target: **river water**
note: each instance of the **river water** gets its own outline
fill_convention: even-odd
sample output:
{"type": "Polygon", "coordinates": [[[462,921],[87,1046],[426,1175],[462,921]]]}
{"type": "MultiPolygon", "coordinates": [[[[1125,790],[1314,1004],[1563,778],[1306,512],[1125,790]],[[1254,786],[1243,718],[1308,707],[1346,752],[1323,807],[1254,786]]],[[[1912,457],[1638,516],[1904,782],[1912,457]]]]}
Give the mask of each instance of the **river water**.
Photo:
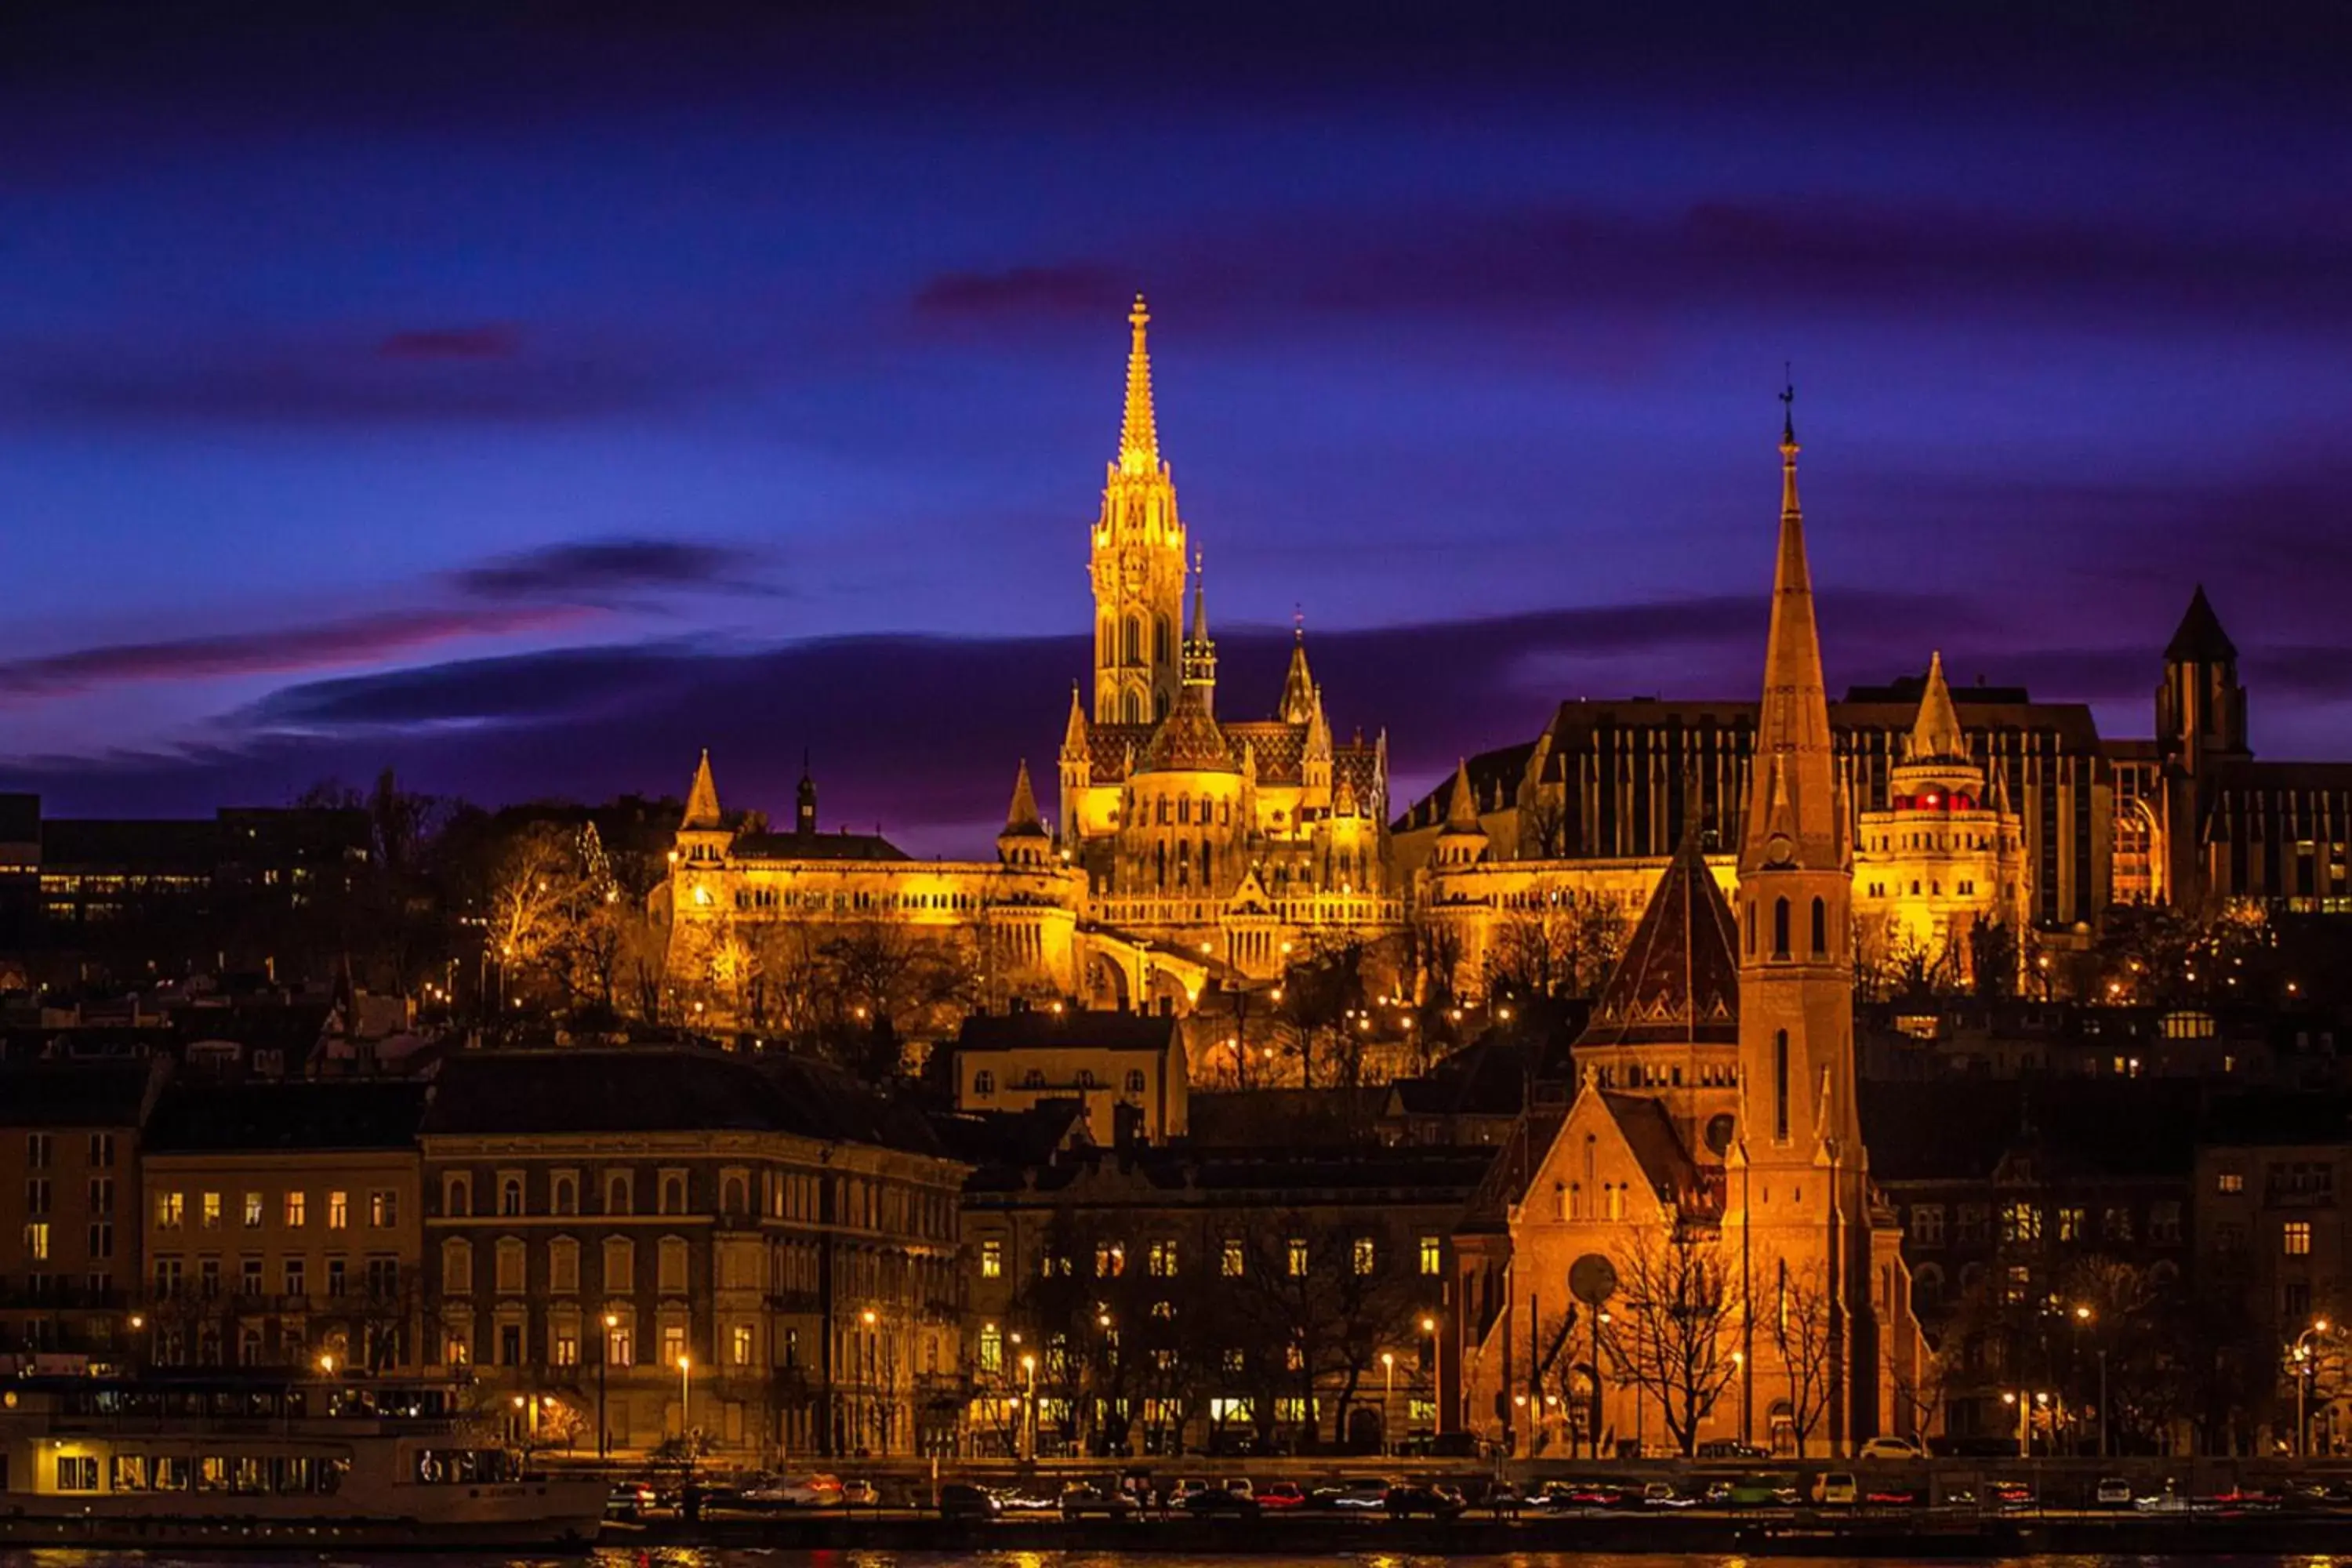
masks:
{"type": "MultiPolygon", "coordinates": [[[[1853,1568],[1864,1559],[1757,1558],[1730,1553],[1538,1552],[1442,1556],[1374,1552],[1250,1555],[1038,1551],[897,1552],[857,1549],[782,1550],[659,1547],[597,1550],[588,1555],[589,1568],[1853,1568]]],[[[578,1568],[582,1558],[491,1554],[351,1553],[178,1553],[60,1550],[0,1551],[0,1568],[278,1568],[297,1561],[325,1568],[578,1568]]],[[[1973,1568],[2179,1568],[2224,1561],[2208,1557],[2054,1555],[1970,1560],[1973,1568]]],[[[2326,1568],[2343,1557],[2248,1554],[2226,1558],[2229,1568],[2326,1568]]],[[[1950,1568],[1951,1559],[1867,1558],[1878,1568],[1950,1568]]]]}

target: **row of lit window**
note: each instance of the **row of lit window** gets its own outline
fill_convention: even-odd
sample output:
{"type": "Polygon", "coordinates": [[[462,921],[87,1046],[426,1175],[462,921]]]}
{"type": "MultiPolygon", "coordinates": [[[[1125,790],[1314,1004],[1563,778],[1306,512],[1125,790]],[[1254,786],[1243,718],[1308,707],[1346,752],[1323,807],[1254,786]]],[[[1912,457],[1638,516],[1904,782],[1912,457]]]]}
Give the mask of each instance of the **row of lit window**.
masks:
{"type": "MultiPolygon", "coordinates": [[[[155,1193],[152,1213],[154,1229],[166,1232],[182,1230],[186,1223],[187,1194],[174,1190],[155,1193]]],[[[369,1227],[378,1229],[394,1229],[399,1222],[399,1200],[396,1189],[373,1189],[365,1195],[369,1227]]],[[[292,1188],[282,1194],[279,1205],[282,1226],[295,1230],[306,1226],[310,1212],[307,1191],[292,1188]]],[[[347,1230],[351,1222],[351,1194],[339,1188],[325,1193],[324,1223],[328,1230],[347,1230]]],[[[197,1227],[209,1231],[222,1228],[224,1221],[224,1194],[209,1190],[197,1193],[197,1227]]],[[[243,1229],[258,1229],[265,1225],[267,1206],[263,1192],[249,1189],[243,1194],[240,1210],[243,1229]]]]}
{"type": "MultiPolygon", "coordinates": [[[[1259,1261],[1292,1278],[1307,1277],[1314,1266],[1314,1248],[1307,1237],[1285,1237],[1278,1258],[1259,1261]]],[[[1181,1249],[1177,1239],[1164,1238],[1150,1242],[1144,1255],[1146,1274],[1155,1278],[1174,1278],[1181,1272],[1181,1249]]],[[[1241,1237],[1221,1237],[1217,1252],[1218,1274],[1224,1278],[1244,1278],[1253,1269],[1248,1239],[1241,1237]]],[[[1378,1239],[1369,1235],[1348,1238],[1347,1253],[1349,1271],[1361,1277],[1379,1272],[1381,1253],[1378,1239]]],[[[1097,1242],[1091,1261],[1094,1278],[1118,1278],[1126,1272],[1128,1248],[1123,1241],[1097,1242]]],[[[1415,1258],[1418,1274],[1436,1278],[1443,1270],[1442,1237],[1425,1234],[1418,1238],[1415,1258]]],[[[1003,1279],[1005,1269],[1004,1242],[989,1237],[979,1243],[979,1274],[985,1279],[1003,1279]]],[[[1039,1255],[1040,1277],[1070,1277],[1076,1269],[1069,1255],[1049,1251],[1039,1255]]]]}

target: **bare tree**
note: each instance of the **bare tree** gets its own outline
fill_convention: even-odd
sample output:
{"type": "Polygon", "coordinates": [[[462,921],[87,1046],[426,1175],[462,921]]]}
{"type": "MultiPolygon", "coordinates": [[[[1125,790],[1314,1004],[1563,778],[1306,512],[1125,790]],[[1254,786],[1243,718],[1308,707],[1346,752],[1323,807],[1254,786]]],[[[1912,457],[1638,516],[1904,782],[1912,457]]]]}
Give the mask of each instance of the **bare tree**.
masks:
{"type": "Polygon", "coordinates": [[[1620,1260],[1619,1290],[1611,1300],[1601,1338],[1617,1374],[1659,1402],[1669,1433],[1685,1457],[1694,1454],[1700,1428],[1738,1373],[1736,1354],[1738,1306],[1716,1229],[1670,1221],[1640,1229],[1620,1260]]]}
{"type": "Polygon", "coordinates": [[[1486,959],[1487,990],[1546,998],[1588,996],[1598,991],[1622,954],[1628,932],[1622,910],[1566,889],[1538,889],[1537,901],[1504,912],[1492,931],[1486,959]]]}
{"type": "Polygon", "coordinates": [[[1528,788],[1517,811],[1519,858],[1555,859],[1565,855],[1569,823],[1564,792],[1537,784],[1528,788]]]}
{"type": "Polygon", "coordinates": [[[1805,1458],[1808,1440],[1827,1412],[1832,1394],[1832,1311],[1822,1264],[1813,1261],[1793,1270],[1781,1259],[1770,1299],[1759,1304],[1769,1342],[1773,1346],[1782,1384],[1782,1397],[1776,1415],[1787,1424],[1799,1458],[1805,1458]]]}

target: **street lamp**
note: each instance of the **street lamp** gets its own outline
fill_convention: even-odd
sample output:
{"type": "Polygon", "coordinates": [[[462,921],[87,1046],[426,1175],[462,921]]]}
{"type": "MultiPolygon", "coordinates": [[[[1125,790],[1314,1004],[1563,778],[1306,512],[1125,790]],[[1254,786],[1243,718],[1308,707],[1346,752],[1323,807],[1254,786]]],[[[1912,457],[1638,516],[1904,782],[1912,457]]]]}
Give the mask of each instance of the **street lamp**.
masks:
{"type": "Polygon", "coordinates": [[[1023,1425],[1027,1428],[1027,1458],[1034,1463],[1036,1449],[1034,1377],[1036,1360],[1034,1354],[1025,1353],[1020,1359],[1025,1380],[1023,1425]]]}
{"type": "Polygon", "coordinates": [[[1748,1440],[1748,1411],[1744,1375],[1745,1354],[1743,1351],[1734,1350],[1731,1353],[1735,1385],[1739,1388],[1738,1421],[1739,1439],[1744,1446],[1748,1440]]]}
{"type": "Polygon", "coordinates": [[[1385,1453],[1394,1453],[1395,1446],[1390,1437],[1390,1425],[1392,1420],[1393,1405],[1393,1376],[1395,1358],[1391,1352],[1383,1351],[1380,1357],[1384,1372],[1385,1385],[1382,1413],[1382,1426],[1385,1453]]]}
{"type": "Polygon", "coordinates": [[[2003,1404],[2016,1406],[2018,1410],[2018,1433],[2019,1457],[2022,1458],[2030,1458],[2030,1402],[2015,1391],[2005,1391],[2001,1396],[2003,1404]]]}
{"type": "Polygon", "coordinates": [[[2299,1458],[2308,1458],[2307,1401],[2311,1382],[2316,1372],[2316,1354],[2312,1342],[2315,1338],[2328,1334],[2332,1326],[2326,1318],[2319,1318],[2300,1333],[2288,1349],[2295,1367],[2297,1397],[2296,1451],[2299,1458]]]}
{"type": "Polygon", "coordinates": [[[621,1321],[616,1313],[606,1312],[603,1320],[605,1334],[598,1360],[598,1454],[600,1460],[609,1456],[609,1431],[606,1415],[607,1373],[614,1334],[621,1321]]]}
{"type": "MultiPolygon", "coordinates": [[[[866,1331],[865,1351],[866,1368],[865,1384],[868,1407],[879,1414],[880,1401],[877,1393],[875,1371],[876,1358],[876,1337],[874,1331],[877,1321],[877,1313],[869,1308],[861,1311],[860,1320],[866,1331]]],[[[882,1440],[887,1451],[887,1434],[882,1440]]]]}
{"type": "MultiPolygon", "coordinates": [[[[2108,1450],[2108,1383],[2107,1349],[2103,1343],[2094,1346],[2099,1367],[2097,1421],[2097,1451],[2100,1458],[2106,1457],[2108,1450]]],[[[2078,1326],[2090,1324],[2095,1319],[2095,1311],[2088,1304],[2078,1304],[2074,1310],[2074,1317],[2078,1326]]]]}
{"type": "Polygon", "coordinates": [[[681,1377],[681,1411],[680,1437],[685,1439],[691,1432],[690,1411],[690,1356],[681,1351],[677,1363],[681,1377]]]}

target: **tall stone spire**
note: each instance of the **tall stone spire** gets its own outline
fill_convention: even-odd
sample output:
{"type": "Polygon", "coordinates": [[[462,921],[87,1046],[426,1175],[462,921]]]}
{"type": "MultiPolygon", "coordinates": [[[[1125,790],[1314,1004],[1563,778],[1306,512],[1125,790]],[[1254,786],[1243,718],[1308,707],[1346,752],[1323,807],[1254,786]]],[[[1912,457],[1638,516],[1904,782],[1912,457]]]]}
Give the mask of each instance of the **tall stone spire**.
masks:
{"type": "Polygon", "coordinates": [[[1156,471],[1159,462],[1147,335],[1149,314],[1144,297],[1139,292],[1129,313],[1131,338],[1118,464],[1124,473],[1145,476],[1156,471]]]}
{"type": "Polygon", "coordinates": [[[1294,640],[1278,713],[1285,723],[1302,726],[1307,722],[1314,703],[1315,690],[1304,646],[1303,616],[1294,616],[1294,640]]]}
{"type": "Polygon", "coordinates": [[[1970,753],[1957,714],[1937,649],[1933,654],[1917,715],[1908,739],[1907,760],[1919,762],[1967,760],[1970,753]]]}
{"type": "Polygon", "coordinates": [[[717,829],[723,826],[721,811],[707,747],[702,752],[690,787],[681,826],[689,829],[717,829]]]}
{"type": "Polygon", "coordinates": [[[1482,831],[1477,804],[1465,759],[1458,760],[1456,772],[1449,793],[1444,826],[1449,832],[1482,831]]]}
{"type": "MultiPolygon", "coordinates": [[[[1843,858],[1834,761],[1797,479],[1797,454],[1791,405],[1782,437],[1783,495],[1765,672],[1739,863],[1741,875],[1769,868],[1835,868],[1843,858]]],[[[1783,402],[1792,405],[1793,393],[1783,393],[1783,402]]]]}
{"type": "Polygon", "coordinates": [[[1070,709],[1060,755],[1065,762],[1080,759],[1088,756],[1087,723],[1078,686],[1074,681],[1070,709]]]}
{"type": "Polygon", "coordinates": [[[1204,566],[1196,553],[1194,567],[1194,587],[1190,626],[1182,645],[1182,680],[1187,690],[1198,687],[1203,711],[1213,711],[1215,677],[1215,654],[1205,606],[1204,566]]]}

